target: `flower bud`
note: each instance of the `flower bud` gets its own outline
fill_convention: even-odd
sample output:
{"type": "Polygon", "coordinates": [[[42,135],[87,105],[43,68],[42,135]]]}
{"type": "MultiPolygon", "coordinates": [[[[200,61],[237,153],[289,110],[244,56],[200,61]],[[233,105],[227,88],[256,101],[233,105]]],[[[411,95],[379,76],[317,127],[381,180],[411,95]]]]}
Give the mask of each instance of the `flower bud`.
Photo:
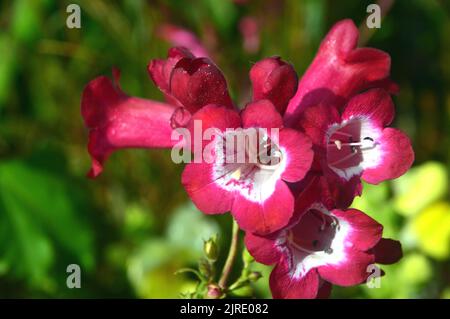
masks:
{"type": "Polygon", "coordinates": [[[204,250],[205,254],[209,261],[215,262],[217,260],[218,256],[217,236],[214,236],[204,242],[204,250]]]}
{"type": "Polygon", "coordinates": [[[222,290],[218,285],[214,284],[209,284],[207,288],[206,298],[211,299],[218,299],[222,297],[223,295],[222,290]]]}

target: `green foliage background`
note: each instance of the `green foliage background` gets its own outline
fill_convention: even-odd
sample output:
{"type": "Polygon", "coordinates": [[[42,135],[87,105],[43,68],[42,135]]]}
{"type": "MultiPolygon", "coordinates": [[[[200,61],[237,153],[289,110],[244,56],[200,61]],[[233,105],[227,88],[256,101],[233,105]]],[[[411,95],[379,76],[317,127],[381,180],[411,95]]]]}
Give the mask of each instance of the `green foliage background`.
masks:
{"type": "MultiPolygon", "coordinates": [[[[83,86],[100,74],[111,74],[111,66],[122,69],[122,88],[131,95],[154,99],[163,99],[146,74],[146,66],[150,59],[165,57],[169,44],[157,37],[157,29],[165,22],[188,28],[198,35],[226,76],[234,98],[243,105],[250,95],[248,73],[252,63],[265,56],[278,55],[293,63],[300,75],[310,63],[323,36],[333,23],[344,18],[351,18],[361,27],[366,44],[386,51],[392,55],[392,78],[400,84],[401,92],[395,99],[397,114],[395,125],[408,133],[413,140],[416,157],[414,168],[405,176],[377,187],[366,185],[364,193],[354,204],[384,224],[386,236],[403,241],[405,257],[399,264],[382,268],[386,271],[379,289],[369,289],[365,286],[333,290],[333,297],[370,298],[450,298],[450,208],[448,187],[450,98],[450,2],[442,0],[396,0],[378,29],[372,34],[363,31],[368,1],[283,0],[250,0],[241,5],[229,0],[129,0],[121,1],[89,0],[84,1],[18,0],[0,2],[0,297],[126,297],[153,298],[178,297],[179,293],[194,288],[194,277],[173,274],[178,268],[195,265],[202,253],[202,240],[218,232],[222,249],[219,264],[224,262],[231,223],[227,216],[204,216],[192,206],[180,184],[181,165],[173,165],[168,151],[127,150],[112,156],[103,175],[93,182],[84,178],[90,162],[86,149],[87,136],[80,114],[80,99],[83,86]],[[238,26],[243,16],[253,16],[260,21],[261,45],[257,53],[249,54],[243,48],[238,26]],[[82,11],[82,29],[66,29],[66,6],[78,2],[82,11]],[[66,288],[66,266],[73,263],[80,264],[82,271],[82,289],[66,288]]],[[[270,297],[266,281],[270,268],[254,265],[265,275],[255,286],[242,291],[243,297],[253,291],[260,297],[270,297]]]]}

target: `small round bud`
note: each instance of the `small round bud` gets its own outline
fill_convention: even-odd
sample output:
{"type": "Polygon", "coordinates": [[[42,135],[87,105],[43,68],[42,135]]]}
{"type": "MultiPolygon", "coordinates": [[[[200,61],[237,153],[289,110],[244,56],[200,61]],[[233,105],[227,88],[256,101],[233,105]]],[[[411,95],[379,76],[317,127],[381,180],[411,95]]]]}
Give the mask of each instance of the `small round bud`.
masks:
{"type": "Polygon", "coordinates": [[[209,284],[207,287],[207,289],[206,298],[211,299],[218,299],[222,297],[223,295],[222,290],[218,285],[214,284],[209,284]]]}
{"type": "Polygon", "coordinates": [[[215,262],[217,260],[218,256],[218,251],[217,238],[218,237],[214,236],[204,242],[204,250],[205,254],[209,261],[215,262]]]}

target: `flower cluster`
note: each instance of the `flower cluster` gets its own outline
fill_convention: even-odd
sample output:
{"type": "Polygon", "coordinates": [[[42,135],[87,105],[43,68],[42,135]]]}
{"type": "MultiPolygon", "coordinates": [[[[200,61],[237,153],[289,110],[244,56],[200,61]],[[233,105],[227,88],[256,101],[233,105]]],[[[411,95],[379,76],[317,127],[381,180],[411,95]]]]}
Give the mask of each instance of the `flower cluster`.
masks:
{"type": "Polygon", "coordinates": [[[413,163],[414,155],[410,141],[404,133],[389,126],[394,117],[394,106],[390,96],[399,89],[389,78],[390,58],[388,54],[372,48],[357,48],[358,31],[351,20],[343,20],[335,25],[324,39],[312,64],[299,81],[293,66],[277,57],[266,58],[254,64],[249,72],[253,90],[252,100],[241,109],[235,105],[229,95],[226,81],[220,70],[209,58],[195,55],[184,47],[170,48],[167,59],[150,61],[148,69],[151,79],[166,97],[164,103],[127,96],[119,86],[119,72],[114,70],[114,81],[102,76],[91,81],[84,90],[82,100],[82,115],[89,130],[89,152],[92,158],[91,178],[99,175],[107,158],[113,151],[123,148],[162,148],[183,147],[186,141],[173,140],[173,131],[182,128],[194,134],[194,123],[201,122],[202,132],[213,127],[218,133],[195,147],[202,152],[209,148],[213,161],[187,163],[182,176],[182,183],[197,208],[207,214],[231,213],[241,229],[245,231],[245,245],[257,262],[275,266],[270,278],[270,287],[274,298],[315,298],[328,296],[332,285],[349,286],[363,283],[369,276],[368,267],[376,263],[393,263],[402,257],[400,242],[382,238],[382,226],[363,212],[349,208],[354,198],[362,193],[362,180],[374,184],[403,175],[413,163]],[[253,137],[257,144],[225,149],[227,137],[237,131],[245,133],[246,138],[253,137]],[[228,161],[229,155],[243,155],[244,161],[228,161]]]}

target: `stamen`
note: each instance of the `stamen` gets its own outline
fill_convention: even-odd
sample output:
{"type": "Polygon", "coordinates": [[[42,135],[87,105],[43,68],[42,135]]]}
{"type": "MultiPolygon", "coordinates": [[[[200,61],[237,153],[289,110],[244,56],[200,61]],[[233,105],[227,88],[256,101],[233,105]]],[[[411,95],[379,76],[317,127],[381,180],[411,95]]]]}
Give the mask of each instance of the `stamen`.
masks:
{"type": "Polygon", "coordinates": [[[329,147],[337,147],[338,150],[341,150],[342,146],[348,146],[352,147],[352,151],[356,146],[360,146],[360,150],[365,150],[373,148],[375,144],[373,139],[369,137],[365,137],[361,142],[355,142],[343,143],[339,140],[331,141],[334,142],[327,145],[329,147]]]}
{"type": "Polygon", "coordinates": [[[333,142],[335,143],[333,144],[328,144],[328,146],[335,146],[340,150],[342,146],[362,146],[367,144],[359,142],[345,143],[340,142],[342,141],[337,140],[333,142]]]}
{"type": "MultiPolygon", "coordinates": [[[[342,142],[339,140],[335,140],[334,143],[338,149],[339,151],[342,147],[342,142]]],[[[332,143],[331,145],[333,145],[332,143]]]]}

